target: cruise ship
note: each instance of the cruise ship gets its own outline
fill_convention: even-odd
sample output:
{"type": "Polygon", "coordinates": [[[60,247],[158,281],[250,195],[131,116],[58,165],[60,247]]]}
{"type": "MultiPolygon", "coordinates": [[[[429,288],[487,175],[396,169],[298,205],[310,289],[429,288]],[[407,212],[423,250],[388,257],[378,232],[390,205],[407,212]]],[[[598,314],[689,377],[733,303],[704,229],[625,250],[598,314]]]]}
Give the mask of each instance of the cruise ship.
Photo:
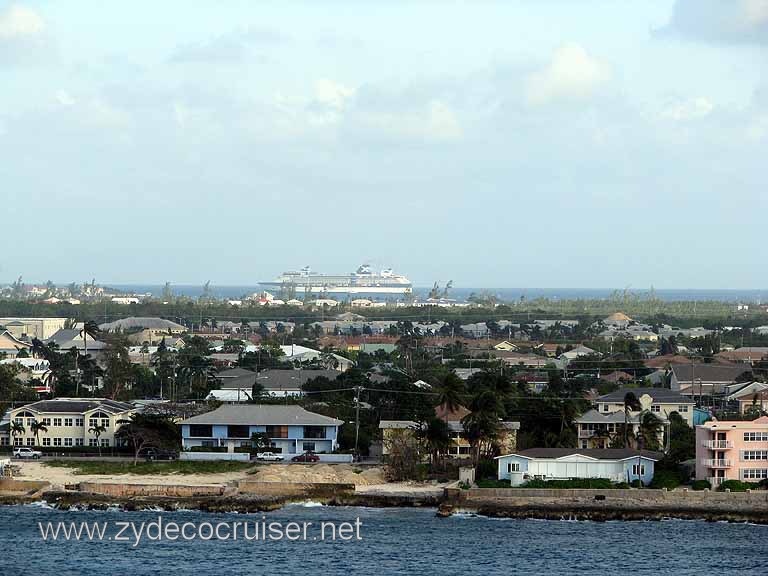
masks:
{"type": "Polygon", "coordinates": [[[412,290],[412,282],[404,276],[394,273],[392,269],[384,269],[379,274],[372,271],[371,266],[364,264],[359,267],[356,272],[345,275],[329,275],[312,272],[308,266],[297,272],[293,271],[285,272],[275,280],[266,282],[259,282],[260,285],[276,289],[283,289],[299,293],[342,294],[410,294],[412,290]]]}

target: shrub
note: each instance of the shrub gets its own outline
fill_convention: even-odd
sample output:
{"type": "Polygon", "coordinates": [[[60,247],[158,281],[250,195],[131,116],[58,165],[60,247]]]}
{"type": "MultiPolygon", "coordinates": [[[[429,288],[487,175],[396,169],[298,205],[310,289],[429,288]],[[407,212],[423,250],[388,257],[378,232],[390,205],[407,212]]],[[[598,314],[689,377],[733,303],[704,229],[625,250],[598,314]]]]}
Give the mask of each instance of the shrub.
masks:
{"type": "Polygon", "coordinates": [[[700,491],[708,489],[712,489],[710,483],[706,480],[696,480],[691,483],[691,488],[696,491],[700,491]]]}
{"type": "Polygon", "coordinates": [[[757,484],[758,487],[764,489],[768,489],[768,478],[764,479],[763,479],[759,482],[757,484]]]}
{"type": "Polygon", "coordinates": [[[743,492],[749,489],[753,489],[755,487],[754,484],[743,482],[736,480],[727,480],[722,482],[718,488],[718,491],[724,491],[728,489],[732,492],[743,492]]]}
{"type": "Polygon", "coordinates": [[[530,480],[519,487],[524,488],[535,488],[558,489],[615,489],[617,486],[607,479],[596,478],[592,479],[582,479],[576,478],[568,480],[553,480],[549,481],[543,480],[530,480]]]}
{"type": "Polygon", "coordinates": [[[664,488],[669,489],[673,489],[679,486],[681,482],[680,474],[673,470],[657,470],[650,485],[651,488],[658,489],[664,488]]]}
{"type": "Polygon", "coordinates": [[[495,460],[480,460],[477,467],[476,472],[476,477],[480,479],[489,478],[496,478],[498,469],[495,460]]]}
{"type": "Polygon", "coordinates": [[[631,487],[634,488],[643,488],[643,484],[641,480],[639,479],[634,479],[630,484],[631,487]]]}

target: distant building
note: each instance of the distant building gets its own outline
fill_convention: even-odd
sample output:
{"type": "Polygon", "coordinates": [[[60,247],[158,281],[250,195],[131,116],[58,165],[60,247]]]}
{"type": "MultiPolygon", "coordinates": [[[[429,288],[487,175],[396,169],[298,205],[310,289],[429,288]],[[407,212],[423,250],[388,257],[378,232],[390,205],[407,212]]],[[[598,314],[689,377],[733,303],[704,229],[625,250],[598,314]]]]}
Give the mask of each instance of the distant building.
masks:
{"type": "Polygon", "coordinates": [[[690,398],[665,388],[623,388],[597,398],[596,403],[598,411],[602,414],[624,411],[624,400],[627,393],[633,393],[638,400],[643,410],[649,411],[663,420],[668,420],[672,412],[676,412],[686,421],[689,426],[693,426],[693,409],[695,402],[690,398]]]}
{"type": "Polygon", "coordinates": [[[40,318],[7,317],[5,318],[0,318],[0,326],[4,327],[11,335],[20,340],[30,341],[34,338],[41,340],[49,338],[56,332],[66,326],[69,319],[56,317],[40,318]]]}
{"type": "Polygon", "coordinates": [[[566,448],[534,448],[496,457],[498,480],[509,480],[512,486],[518,486],[530,480],[565,480],[578,478],[585,479],[606,479],[616,482],[625,482],[629,483],[640,479],[645,486],[653,480],[655,463],[661,459],[663,455],[656,452],[621,449],[589,450],[566,448]]]}
{"type": "Polygon", "coordinates": [[[752,347],[748,346],[727,351],[723,351],[715,355],[717,358],[731,362],[738,362],[753,365],[768,357],[768,347],[752,347]]]}
{"type": "Polygon", "coordinates": [[[727,480],[737,480],[747,482],[758,482],[768,478],[768,416],[764,416],[752,421],[722,421],[712,420],[696,427],[696,479],[701,480],[708,480],[714,487],[727,480]]]}
{"type": "Polygon", "coordinates": [[[764,411],[768,411],[768,384],[760,382],[751,382],[728,386],[726,400],[729,402],[734,402],[738,404],[739,412],[743,414],[751,410],[764,411]]]}
{"type": "Polygon", "coordinates": [[[752,372],[751,367],[743,364],[739,365],[686,364],[671,365],[672,372],[670,386],[672,390],[687,396],[700,395],[709,395],[723,393],[726,387],[736,383],[737,379],[750,379],[752,372]]]}
{"type": "Polygon", "coordinates": [[[130,317],[99,325],[99,327],[102,331],[109,332],[120,332],[129,335],[129,340],[136,344],[159,344],[163,338],[173,337],[177,337],[187,332],[187,328],[175,322],[161,318],[151,317],[130,317]]]}
{"type": "Polygon", "coordinates": [[[307,411],[297,405],[226,404],[210,412],[181,421],[182,443],[185,450],[194,447],[219,447],[226,446],[231,452],[237,447],[250,446],[251,436],[256,433],[266,433],[269,438],[271,451],[286,454],[299,454],[309,451],[320,453],[330,453],[337,449],[338,428],[342,425],[343,421],[307,411]]]}
{"type": "Polygon", "coordinates": [[[9,332],[7,331],[0,331],[0,353],[12,358],[17,356],[18,353],[22,350],[28,350],[32,347],[30,343],[22,341],[9,332]]]}

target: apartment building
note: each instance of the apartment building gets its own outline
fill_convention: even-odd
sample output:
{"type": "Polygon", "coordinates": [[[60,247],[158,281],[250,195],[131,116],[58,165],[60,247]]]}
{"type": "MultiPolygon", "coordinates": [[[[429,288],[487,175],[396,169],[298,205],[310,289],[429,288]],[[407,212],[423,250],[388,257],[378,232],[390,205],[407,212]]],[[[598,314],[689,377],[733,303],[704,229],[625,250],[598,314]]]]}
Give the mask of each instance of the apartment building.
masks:
{"type": "Polygon", "coordinates": [[[689,397],[683,396],[678,392],[665,388],[658,388],[645,387],[641,388],[623,388],[597,398],[596,403],[598,411],[602,414],[607,414],[624,411],[624,401],[627,393],[633,393],[638,400],[644,411],[649,411],[663,420],[668,420],[671,413],[676,412],[686,421],[689,426],[693,426],[693,418],[695,402],[689,397]]]}
{"type": "Polygon", "coordinates": [[[696,479],[701,480],[708,480],[714,487],[726,480],[738,480],[748,482],[757,482],[768,478],[768,417],[764,416],[752,421],[722,421],[712,420],[696,427],[696,479]]]}
{"type": "Polygon", "coordinates": [[[107,399],[89,398],[60,398],[40,401],[12,409],[9,414],[9,429],[0,440],[0,444],[19,446],[64,447],[103,447],[107,448],[115,446],[115,433],[121,425],[119,421],[128,419],[136,411],[132,405],[107,399]],[[32,428],[35,422],[43,423],[48,430],[40,430],[36,436],[32,428]]]}

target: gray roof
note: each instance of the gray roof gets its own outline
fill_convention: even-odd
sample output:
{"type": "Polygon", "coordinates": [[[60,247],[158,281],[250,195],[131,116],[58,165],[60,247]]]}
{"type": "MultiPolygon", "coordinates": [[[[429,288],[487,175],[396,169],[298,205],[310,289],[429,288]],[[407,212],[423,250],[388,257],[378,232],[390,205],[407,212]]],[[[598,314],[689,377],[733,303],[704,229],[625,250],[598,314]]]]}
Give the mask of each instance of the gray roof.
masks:
{"type": "Polygon", "coordinates": [[[246,389],[250,390],[256,382],[257,375],[254,371],[249,374],[245,374],[237,377],[229,378],[225,378],[221,380],[221,389],[246,389]]]}
{"type": "Polygon", "coordinates": [[[45,340],[45,343],[54,343],[58,346],[60,350],[68,350],[74,347],[81,350],[87,347],[88,350],[100,350],[107,347],[107,343],[93,339],[89,334],[85,343],[79,329],[60,329],[49,338],[45,340]]]}
{"type": "MultiPolygon", "coordinates": [[[[596,410],[591,409],[576,419],[576,423],[595,423],[599,424],[606,423],[625,423],[625,414],[623,410],[606,413],[601,413],[596,410]]],[[[638,423],[639,414],[630,414],[628,420],[631,423],[638,423]]]]}
{"type": "Polygon", "coordinates": [[[254,371],[237,367],[239,368],[235,368],[224,370],[216,374],[217,379],[234,378],[242,376],[255,375],[254,371]]]}
{"type": "Polygon", "coordinates": [[[113,332],[114,331],[140,329],[187,331],[185,327],[172,321],[156,317],[130,317],[99,325],[101,330],[113,332]]]}
{"type": "Polygon", "coordinates": [[[95,409],[99,409],[113,414],[117,414],[135,409],[132,405],[122,402],[106,399],[97,399],[63,398],[61,399],[43,400],[26,405],[22,408],[44,413],[83,413],[95,409]]]}
{"type": "Polygon", "coordinates": [[[696,364],[695,367],[690,364],[673,365],[671,368],[678,382],[690,382],[693,380],[705,383],[712,382],[718,383],[727,382],[732,382],[738,377],[745,373],[751,373],[751,368],[746,365],[726,365],[696,364]]]}
{"type": "MultiPolygon", "coordinates": [[[[274,390],[300,390],[303,384],[312,379],[323,377],[333,381],[342,373],[335,370],[312,370],[300,369],[298,370],[266,370],[259,373],[255,381],[262,385],[267,391],[274,390]]],[[[231,387],[230,383],[225,382],[222,386],[227,388],[231,387]]]]}
{"type": "Polygon", "coordinates": [[[588,449],[566,448],[532,448],[511,454],[528,458],[555,459],[573,455],[581,455],[601,460],[623,460],[631,458],[643,457],[651,460],[658,461],[663,457],[663,454],[657,452],[622,448],[618,449],[588,449]]]}
{"type": "Polygon", "coordinates": [[[638,399],[645,394],[651,396],[654,402],[667,403],[695,404],[691,399],[669,389],[665,388],[642,387],[640,388],[623,388],[597,398],[598,402],[624,403],[625,394],[632,392],[638,399]]]}
{"type": "Polygon", "coordinates": [[[295,405],[276,405],[250,404],[248,405],[224,405],[213,411],[184,420],[181,424],[226,425],[297,425],[340,426],[343,421],[307,411],[303,408],[295,405]]]}

